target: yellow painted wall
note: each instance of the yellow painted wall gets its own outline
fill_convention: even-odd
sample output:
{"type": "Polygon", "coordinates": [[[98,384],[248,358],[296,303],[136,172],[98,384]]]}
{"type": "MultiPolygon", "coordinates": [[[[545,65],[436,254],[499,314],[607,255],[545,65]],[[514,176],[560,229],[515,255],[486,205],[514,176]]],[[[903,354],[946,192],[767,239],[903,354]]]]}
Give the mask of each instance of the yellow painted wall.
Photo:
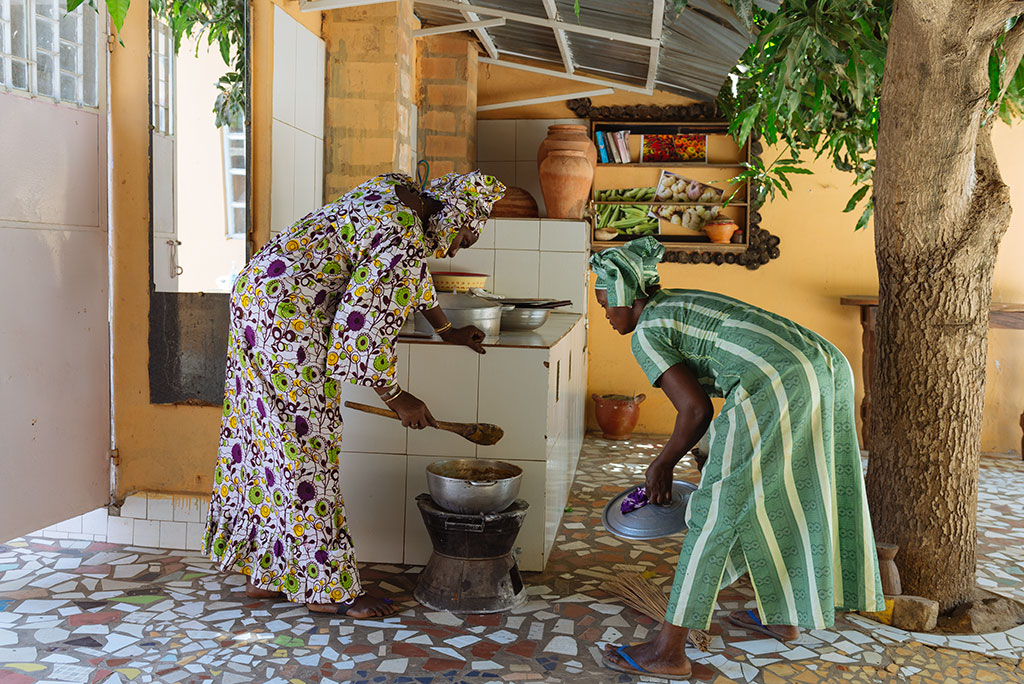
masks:
{"type": "MultiPolygon", "coordinates": [[[[111,58],[112,221],[113,297],[113,396],[115,431],[121,462],[118,472],[118,496],[134,491],[189,492],[207,494],[211,489],[221,411],[215,407],[153,405],[149,403],[148,367],[149,255],[149,161],[148,156],[149,110],[147,84],[148,56],[148,3],[134,2],[130,7],[122,34],[125,46],[116,46],[111,58]]],[[[267,230],[269,224],[272,30],[273,4],[270,0],[253,0],[252,7],[255,30],[253,39],[254,65],[259,65],[258,77],[253,79],[254,152],[254,206],[257,229],[267,230]]],[[[300,21],[319,33],[320,13],[299,13],[297,1],[277,2],[300,21]]]]}
{"type": "MultiPolygon", "coordinates": [[[[794,177],[794,189],[788,200],[780,198],[762,209],[762,226],[781,238],[781,257],[753,272],[738,266],[662,264],[660,270],[664,287],[696,288],[721,292],[784,315],[830,339],[844,352],[853,366],[858,388],[862,388],[861,330],[858,309],[839,305],[841,295],[876,293],[877,275],[874,259],[873,229],[854,232],[855,215],[841,213],[852,191],[851,178],[822,162],[809,164],[815,175],[794,177]]],[[[638,432],[670,433],[675,414],[662,392],[650,388],[630,354],[629,338],[620,336],[609,327],[593,295],[590,304],[590,393],[646,393],[650,398],[642,407],[638,432]]],[[[1021,441],[1020,416],[1024,408],[1024,330],[993,330],[990,335],[989,362],[982,450],[994,452],[1019,452],[1021,441]]],[[[1012,187],[1013,203],[1018,209],[1000,250],[993,300],[1024,303],[1024,124],[1012,128],[1000,125],[995,136],[1004,177],[1012,187]]],[[[480,105],[585,90],[591,86],[491,65],[481,65],[478,92],[480,105]]],[[[481,113],[479,118],[563,118],[575,116],[561,102],[481,113]]],[[[660,104],[686,104],[688,100],[665,94],[647,97],[623,92],[593,99],[594,105],[660,104]]],[[[590,407],[590,426],[596,427],[590,407]]]]}

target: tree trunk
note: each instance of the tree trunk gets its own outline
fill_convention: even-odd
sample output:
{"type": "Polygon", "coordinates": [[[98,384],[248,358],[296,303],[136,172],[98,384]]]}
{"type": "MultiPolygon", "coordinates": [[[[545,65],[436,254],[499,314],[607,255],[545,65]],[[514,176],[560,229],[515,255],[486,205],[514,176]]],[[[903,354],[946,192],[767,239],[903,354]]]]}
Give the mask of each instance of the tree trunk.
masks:
{"type": "Polygon", "coordinates": [[[1000,177],[991,141],[991,125],[981,126],[988,103],[988,57],[1005,19],[994,2],[979,0],[896,0],[883,79],[875,188],[876,250],[879,280],[879,306],[871,414],[872,438],[867,484],[876,540],[900,545],[897,557],[904,593],[934,598],[945,610],[969,598],[975,579],[977,487],[992,279],[999,242],[1010,221],[1009,192],[1000,177]]]}

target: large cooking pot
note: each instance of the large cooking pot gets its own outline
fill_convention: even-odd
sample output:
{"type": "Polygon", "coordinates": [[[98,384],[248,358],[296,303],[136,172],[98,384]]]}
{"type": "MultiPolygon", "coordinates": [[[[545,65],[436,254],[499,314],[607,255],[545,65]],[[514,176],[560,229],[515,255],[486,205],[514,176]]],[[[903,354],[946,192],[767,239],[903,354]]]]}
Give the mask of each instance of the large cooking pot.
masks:
{"type": "Polygon", "coordinates": [[[438,461],[427,466],[427,483],[429,493],[439,507],[450,512],[466,514],[481,514],[501,512],[511,505],[518,495],[523,470],[519,467],[505,462],[472,458],[438,461]]]}
{"type": "MultiPolygon", "coordinates": [[[[452,324],[456,328],[472,325],[483,331],[486,336],[490,337],[500,335],[502,305],[482,298],[467,294],[445,293],[438,293],[437,298],[438,305],[444,310],[452,324]]],[[[433,333],[433,328],[423,315],[417,311],[415,318],[415,331],[423,333],[433,333]]]]}

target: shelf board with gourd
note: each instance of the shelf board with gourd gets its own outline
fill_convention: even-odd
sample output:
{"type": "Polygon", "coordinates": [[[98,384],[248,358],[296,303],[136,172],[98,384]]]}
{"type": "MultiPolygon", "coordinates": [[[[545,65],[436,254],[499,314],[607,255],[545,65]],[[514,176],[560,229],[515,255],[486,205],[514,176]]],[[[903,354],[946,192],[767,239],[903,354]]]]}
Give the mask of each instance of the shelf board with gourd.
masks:
{"type": "Polygon", "coordinates": [[[597,134],[626,130],[630,132],[628,139],[630,163],[600,162],[596,165],[592,194],[593,250],[602,250],[645,235],[653,235],[671,252],[741,253],[746,251],[749,219],[749,188],[746,183],[729,183],[730,179],[742,172],[750,154],[749,145],[739,146],[727,133],[727,123],[706,121],[654,122],[591,120],[591,138],[598,145],[597,134]],[[642,135],[694,134],[706,137],[706,152],[696,161],[641,161],[642,135]],[[728,244],[713,243],[700,226],[712,218],[731,218],[739,227],[728,244]],[[659,185],[663,170],[697,183],[681,183],[691,191],[679,193],[678,183],[674,190],[659,185]],[[709,186],[723,192],[719,198],[700,196],[701,190],[709,186]],[[650,212],[658,212],[661,207],[667,208],[666,217],[652,218],[650,212]]]}

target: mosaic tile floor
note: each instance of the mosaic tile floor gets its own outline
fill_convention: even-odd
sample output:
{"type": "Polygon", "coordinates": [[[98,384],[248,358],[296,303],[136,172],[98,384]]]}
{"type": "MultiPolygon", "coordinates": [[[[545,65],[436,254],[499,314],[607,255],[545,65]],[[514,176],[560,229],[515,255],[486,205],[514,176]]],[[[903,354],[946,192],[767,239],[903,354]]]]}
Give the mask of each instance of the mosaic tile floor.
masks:
{"type": "MultiPolygon", "coordinates": [[[[31,537],[0,546],[0,684],[59,683],[246,683],[301,684],[354,682],[380,684],[424,684],[506,682],[627,682],[635,680],[600,667],[599,649],[607,642],[625,643],[648,638],[656,623],[614,602],[599,586],[613,572],[652,570],[663,584],[670,582],[679,540],[631,544],[607,535],[600,525],[600,509],[607,498],[638,479],[659,445],[654,441],[611,443],[589,438],[555,548],[545,573],[527,574],[529,602],[508,614],[460,617],[424,610],[410,598],[419,568],[370,565],[362,574],[382,591],[391,593],[405,610],[400,616],[382,620],[312,619],[303,607],[245,598],[242,577],[213,574],[208,560],[179,551],[165,551],[90,541],[31,537]]],[[[764,684],[854,682],[1024,682],[1024,626],[997,636],[946,639],[880,627],[854,615],[840,619],[832,630],[807,632],[796,642],[784,645],[734,628],[723,620],[727,611],[753,605],[751,588],[741,585],[722,591],[710,653],[688,652],[713,671],[713,684],[756,682],[764,684]]],[[[1024,464],[1007,458],[986,458],[983,467],[979,510],[980,582],[1005,594],[1024,599],[1024,515],[1016,493],[1024,490],[1024,464]]],[[[683,464],[686,478],[697,479],[689,457],[683,464]]]]}

